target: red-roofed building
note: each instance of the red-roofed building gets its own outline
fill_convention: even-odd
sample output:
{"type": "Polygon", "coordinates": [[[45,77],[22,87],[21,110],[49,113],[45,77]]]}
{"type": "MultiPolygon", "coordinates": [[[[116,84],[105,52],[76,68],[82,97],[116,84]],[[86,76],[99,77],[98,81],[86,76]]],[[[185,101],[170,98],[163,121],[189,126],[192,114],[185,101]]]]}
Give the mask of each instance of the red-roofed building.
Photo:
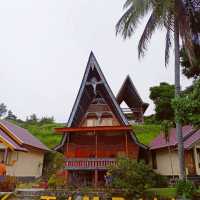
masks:
{"type": "Polygon", "coordinates": [[[7,175],[15,176],[20,177],[39,177],[42,175],[43,161],[45,152],[49,151],[49,149],[36,138],[25,129],[18,126],[8,121],[0,120],[0,161],[3,160],[6,165],[7,175]]]}
{"type": "MultiPolygon", "coordinates": [[[[169,134],[168,138],[167,140],[162,132],[158,137],[154,139],[150,145],[150,149],[152,158],[152,165],[156,172],[161,173],[159,174],[170,176],[175,175],[179,175],[179,165],[178,156],[177,145],[178,145],[176,137],[176,128],[171,128],[169,134]]],[[[200,175],[200,129],[196,129],[189,125],[182,127],[183,137],[184,146],[185,152],[185,157],[186,171],[189,173],[187,174],[193,176],[196,175],[200,175]]]]}

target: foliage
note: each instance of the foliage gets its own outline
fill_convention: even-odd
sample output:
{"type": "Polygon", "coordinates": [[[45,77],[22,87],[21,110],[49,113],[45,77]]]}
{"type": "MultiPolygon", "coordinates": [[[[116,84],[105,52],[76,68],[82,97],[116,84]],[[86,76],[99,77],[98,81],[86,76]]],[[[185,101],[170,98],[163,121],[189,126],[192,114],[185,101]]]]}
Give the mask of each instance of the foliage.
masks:
{"type": "Polygon", "coordinates": [[[153,187],[157,185],[156,181],[156,177],[157,175],[149,166],[144,164],[142,161],[138,162],[136,160],[130,159],[126,157],[119,157],[117,160],[117,164],[113,166],[110,166],[108,170],[111,175],[112,179],[112,186],[115,188],[122,189],[124,193],[128,196],[130,195],[134,197],[138,197],[139,196],[143,193],[145,189],[153,187]]]}
{"type": "Polygon", "coordinates": [[[14,113],[10,110],[9,110],[5,119],[8,120],[17,120],[17,116],[13,114],[14,113]]]}
{"type": "Polygon", "coordinates": [[[135,125],[133,126],[133,130],[137,137],[140,142],[146,145],[149,145],[153,140],[154,139],[159,135],[161,131],[161,127],[160,125],[148,124],[143,124],[141,125],[135,125]]]}
{"type": "Polygon", "coordinates": [[[181,35],[183,45],[185,46],[191,62],[192,60],[192,56],[194,53],[192,42],[191,26],[190,25],[191,19],[193,19],[185,4],[183,0],[167,0],[163,1],[155,0],[126,0],[124,7],[125,12],[124,13],[118,22],[116,26],[116,33],[122,35],[124,39],[130,37],[134,34],[135,30],[140,22],[144,17],[150,13],[150,16],[145,27],[139,42],[138,47],[138,51],[139,57],[143,56],[147,47],[147,45],[151,37],[155,30],[163,27],[166,28],[166,35],[165,58],[165,64],[168,64],[170,52],[169,51],[172,45],[171,36],[173,32],[173,28],[177,25],[176,22],[178,22],[178,26],[180,30],[180,37],[181,35]]]}
{"type": "Polygon", "coordinates": [[[54,174],[49,178],[48,182],[48,186],[51,188],[55,188],[53,189],[64,187],[65,183],[65,178],[61,176],[58,176],[54,174]]]}
{"type": "Polygon", "coordinates": [[[175,98],[172,105],[176,112],[176,119],[180,122],[184,124],[192,124],[196,126],[199,126],[200,124],[200,80],[199,80],[195,82],[193,90],[189,93],[181,95],[183,96],[177,97],[175,98]]]}
{"type": "Polygon", "coordinates": [[[161,124],[161,130],[164,134],[166,143],[167,142],[169,142],[169,132],[171,127],[173,127],[173,122],[166,120],[164,120],[161,124]]]}
{"type": "Polygon", "coordinates": [[[198,55],[194,64],[192,65],[191,65],[187,54],[184,48],[182,48],[180,53],[181,57],[181,59],[182,73],[188,78],[192,78],[197,79],[200,75],[200,46],[195,45],[195,53],[198,54],[198,55]]]}
{"type": "Polygon", "coordinates": [[[1,103],[0,106],[0,117],[4,116],[7,112],[7,106],[3,103],[1,103]]]}
{"type": "Polygon", "coordinates": [[[16,178],[12,176],[4,176],[6,177],[1,177],[0,182],[0,191],[3,192],[9,192],[14,191],[14,190],[16,186],[16,178]]]}
{"type": "Polygon", "coordinates": [[[55,121],[54,122],[54,117],[42,117],[39,121],[40,124],[45,124],[54,123],[55,121]]]}
{"type": "Polygon", "coordinates": [[[185,198],[191,198],[195,192],[195,188],[192,182],[187,180],[188,181],[184,180],[179,180],[176,185],[177,193],[179,195],[185,198]]]}
{"type": "Polygon", "coordinates": [[[38,122],[38,118],[37,118],[36,114],[31,114],[30,116],[26,118],[26,123],[30,123],[31,124],[32,123],[33,124],[38,122]]]}
{"type": "Polygon", "coordinates": [[[171,85],[167,83],[164,82],[159,85],[160,86],[155,86],[150,88],[150,99],[153,100],[153,101],[155,105],[155,118],[157,121],[168,120],[173,121],[174,119],[174,111],[172,107],[171,102],[174,97],[175,93],[175,90],[174,85],[171,85]]]}
{"type": "Polygon", "coordinates": [[[160,124],[155,118],[155,114],[151,114],[153,115],[145,116],[144,117],[144,123],[147,124],[160,124]]]}
{"type": "Polygon", "coordinates": [[[48,177],[47,178],[51,177],[59,172],[59,171],[63,171],[64,165],[64,155],[58,152],[47,152],[49,153],[45,154],[43,170],[43,173],[44,177],[48,177]]]}

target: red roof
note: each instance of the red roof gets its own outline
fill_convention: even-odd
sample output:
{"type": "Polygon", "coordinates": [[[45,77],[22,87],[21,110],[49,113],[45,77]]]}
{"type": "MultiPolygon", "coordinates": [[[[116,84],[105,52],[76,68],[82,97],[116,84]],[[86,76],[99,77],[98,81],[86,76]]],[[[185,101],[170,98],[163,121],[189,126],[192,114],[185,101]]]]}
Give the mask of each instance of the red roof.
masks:
{"type": "MultiPolygon", "coordinates": [[[[173,128],[170,130],[169,137],[169,142],[166,142],[166,140],[163,133],[162,133],[157,137],[154,139],[150,145],[150,150],[154,150],[168,147],[169,146],[175,146],[179,143],[177,143],[176,134],[176,130],[177,129],[173,128]]],[[[195,130],[192,126],[188,125],[184,126],[183,125],[182,129],[184,144],[184,148],[187,149],[191,148],[191,146],[195,143],[200,140],[200,130],[195,130]]]]}

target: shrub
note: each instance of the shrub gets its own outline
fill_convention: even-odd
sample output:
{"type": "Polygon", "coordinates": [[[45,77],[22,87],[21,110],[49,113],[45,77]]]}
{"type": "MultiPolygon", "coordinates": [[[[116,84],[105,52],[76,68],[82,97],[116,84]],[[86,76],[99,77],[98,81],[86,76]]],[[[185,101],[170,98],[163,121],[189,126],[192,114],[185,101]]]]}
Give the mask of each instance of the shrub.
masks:
{"type": "Polygon", "coordinates": [[[119,189],[122,189],[124,193],[128,196],[138,197],[139,196],[144,192],[144,190],[149,188],[154,187],[159,184],[157,181],[162,182],[163,185],[163,181],[164,182],[160,175],[158,175],[147,165],[143,162],[142,161],[138,162],[136,160],[130,159],[126,157],[119,157],[117,160],[117,164],[113,166],[109,167],[108,171],[111,175],[112,182],[111,183],[112,187],[119,189]]]}
{"type": "Polygon", "coordinates": [[[191,181],[179,180],[176,185],[177,193],[179,195],[185,198],[191,198],[195,192],[195,188],[192,182],[191,181]]]}
{"type": "Polygon", "coordinates": [[[65,183],[65,177],[61,176],[58,176],[54,174],[49,178],[48,182],[48,186],[51,188],[59,188],[64,187],[65,183]]]}

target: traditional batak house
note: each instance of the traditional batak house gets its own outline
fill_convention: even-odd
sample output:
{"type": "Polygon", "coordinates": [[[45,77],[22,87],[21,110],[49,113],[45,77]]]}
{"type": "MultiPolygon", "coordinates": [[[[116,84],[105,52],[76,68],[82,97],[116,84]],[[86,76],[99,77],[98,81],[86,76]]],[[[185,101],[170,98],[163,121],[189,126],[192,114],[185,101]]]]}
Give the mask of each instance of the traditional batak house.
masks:
{"type": "MultiPolygon", "coordinates": [[[[126,155],[133,159],[139,160],[145,157],[146,147],[138,141],[130,125],[119,104],[125,99],[133,110],[134,103],[129,102],[127,96],[125,97],[125,93],[122,89],[118,96],[118,102],[113,94],[92,52],[91,53],[81,85],[76,100],[69,118],[67,127],[61,128],[57,128],[55,132],[63,134],[63,138],[61,144],[54,148],[58,151],[64,153],[66,160],[65,165],[67,180],[69,184],[94,185],[94,186],[103,185],[105,181],[104,175],[105,177],[106,170],[109,165],[115,164],[117,156],[121,154],[126,155]]],[[[139,99],[140,117],[146,108],[139,99]]],[[[128,95],[135,95],[135,93],[130,89],[128,95]]],[[[135,102],[139,95],[137,93],[137,97],[133,98],[135,102]]],[[[126,82],[123,87],[127,87],[126,82]]],[[[127,81],[131,81],[129,77],[127,81]]],[[[134,85],[130,85],[131,88],[134,85]]]]}
{"type": "Polygon", "coordinates": [[[42,174],[44,154],[48,151],[48,148],[26,130],[8,121],[0,120],[0,162],[3,160],[6,166],[7,174],[8,175],[24,178],[33,178],[40,177],[42,174]]]}
{"type": "MultiPolygon", "coordinates": [[[[164,134],[161,133],[158,137],[153,140],[150,146],[150,149],[152,157],[152,165],[155,171],[163,175],[170,176],[179,176],[179,168],[178,149],[177,145],[178,145],[176,137],[176,129],[172,128],[169,133],[169,137],[166,141],[164,134]]],[[[191,126],[187,125],[187,126],[182,127],[183,138],[184,144],[185,161],[187,172],[189,176],[195,176],[200,175],[200,129],[196,129],[191,126]]]]}
{"type": "Polygon", "coordinates": [[[126,108],[122,108],[123,112],[126,116],[129,121],[129,123],[133,124],[138,123],[143,123],[144,121],[144,114],[149,105],[148,103],[144,103],[140,96],[131,79],[130,76],[127,76],[118,93],[116,99],[119,105],[120,105],[124,102],[125,102],[127,106],[126,108]]]}

